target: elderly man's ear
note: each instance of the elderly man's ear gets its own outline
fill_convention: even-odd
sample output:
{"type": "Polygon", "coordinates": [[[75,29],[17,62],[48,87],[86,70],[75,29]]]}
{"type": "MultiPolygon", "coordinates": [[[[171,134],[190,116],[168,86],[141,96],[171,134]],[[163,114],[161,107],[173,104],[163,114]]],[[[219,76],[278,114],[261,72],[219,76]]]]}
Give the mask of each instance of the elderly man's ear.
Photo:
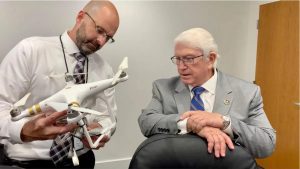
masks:
{"type": "Polygon", "coordinates": [[[210,64],[210,66],[211,64],[213,68],[215,62],[217,58],[217,54],[214,52],[210,52],[208,57],[208,61],[210,64]]]}

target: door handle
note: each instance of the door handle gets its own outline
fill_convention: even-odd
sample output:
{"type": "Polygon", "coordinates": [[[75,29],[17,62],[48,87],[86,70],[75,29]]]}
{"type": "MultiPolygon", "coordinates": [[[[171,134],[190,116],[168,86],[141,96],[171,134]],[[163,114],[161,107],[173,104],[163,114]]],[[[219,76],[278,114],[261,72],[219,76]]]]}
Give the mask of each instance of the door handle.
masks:
{"type": "Polygon", "coordinates": [[[296,103],[298,102],[293,103],[298,106],[300,106],[300,102],[296,103]]]}

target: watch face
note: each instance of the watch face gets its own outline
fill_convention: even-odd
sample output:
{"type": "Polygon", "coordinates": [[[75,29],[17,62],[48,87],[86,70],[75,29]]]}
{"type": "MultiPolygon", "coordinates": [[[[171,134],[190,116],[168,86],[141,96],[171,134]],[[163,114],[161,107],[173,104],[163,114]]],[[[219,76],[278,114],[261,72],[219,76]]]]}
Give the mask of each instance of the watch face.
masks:
{"type": "Polygon", "coordinates": [[[227,116],[223,116],[223,119],[226,121],[230,121],[230,118],[227,116]]]}
{"type": "Polygon", "coordinates": [[[230,124],[230,118],[226,116],[222,116],[223,118],[223,126],[222,130],[225,130],[230,124]]]}

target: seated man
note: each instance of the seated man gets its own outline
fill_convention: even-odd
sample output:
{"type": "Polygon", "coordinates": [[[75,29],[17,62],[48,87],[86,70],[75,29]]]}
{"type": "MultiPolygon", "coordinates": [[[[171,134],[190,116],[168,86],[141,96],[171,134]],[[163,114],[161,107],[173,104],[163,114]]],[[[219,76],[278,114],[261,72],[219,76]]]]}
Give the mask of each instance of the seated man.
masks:
{"type": "MultiPolygon", "coordinates": [[[[179,34],[175,40],[175,46],[174,55],[171,59],[173,63],[177,66],[179,76],[157,80],[153,84],[153,94],[152,99],[147,107],[143,110],[138,120],[142,133],[147,137],[160,133],[169,134],[180,134],[193,133],[206,140],[206,148],[209,153],[213,153],[217,159],[227,158],[226,153],[228,154],[227,147],[231,150],[235,152],[235,146],[240,145],[246,148],[253,158],[261,158],[269,156],[274,150],[276,139],[275,131],[272,127],[263,109],[263,104],[260,89],[257,85],[244,81],[226,74],[217,69],[216,66],[218,55],[217,45],[209,32],[201,28],[193,28],[179,34]]],[[[186,141],[185,144],[190,144],[186,141]]]]}

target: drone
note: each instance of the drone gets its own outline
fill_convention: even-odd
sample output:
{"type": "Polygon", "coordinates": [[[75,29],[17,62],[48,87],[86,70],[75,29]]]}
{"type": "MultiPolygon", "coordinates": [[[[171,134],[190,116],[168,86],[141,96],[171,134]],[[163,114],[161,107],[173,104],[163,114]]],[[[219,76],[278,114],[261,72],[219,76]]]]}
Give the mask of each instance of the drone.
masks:
{"type": "MultiPolygon", "coordinates": [[[[67,118],[67,123],[76,123],[81,126],[83,130],[76,130],[75,136],[80,137],[84,134],[86,137],[89,144],[92,149],[97,147],[104,136],[113,132],[116,126],[116,119],[113,113],[110,108],[110,106],[107,106],[109,115],[87,108],[81,107],[81,103],[88,97],[99,93],[118,84],[119,83],[128,80],[128,75],[124,70],[128,68],[128,59],[129,58],[125,57],[119,66],[116,74],[112,78],[84,84],[74,84],[74,82],[67,82],[67,84],[64,88],[48,98],[24,110],[22,108],[30,94],[30,92],[26,95],[19,101],[12,106],[12,110],[10,112],[12,121],[17,121],[26,117],[30,117],[45,112],[49,112],[49,110],[62,111],[68,109],[67,118]],[[99,116],[110,116],[112,123],[109,127],[101,129],[95,130],[94,128],[93,132],[87,130],[87,125],[84,119],[87,114],[93,114],[99,116]],[[98,133],[95,135],[100,135],[95,142],[92,141],[91,136],[92,133],[98,133]]],[[[79,164],[79,162],[75,151],[73,148],[73,157],[72,157],[74,165],[79,164]]],[[[101,98],[104,102],[108,105],[107,100],[103,98],[101,98]]]]}

